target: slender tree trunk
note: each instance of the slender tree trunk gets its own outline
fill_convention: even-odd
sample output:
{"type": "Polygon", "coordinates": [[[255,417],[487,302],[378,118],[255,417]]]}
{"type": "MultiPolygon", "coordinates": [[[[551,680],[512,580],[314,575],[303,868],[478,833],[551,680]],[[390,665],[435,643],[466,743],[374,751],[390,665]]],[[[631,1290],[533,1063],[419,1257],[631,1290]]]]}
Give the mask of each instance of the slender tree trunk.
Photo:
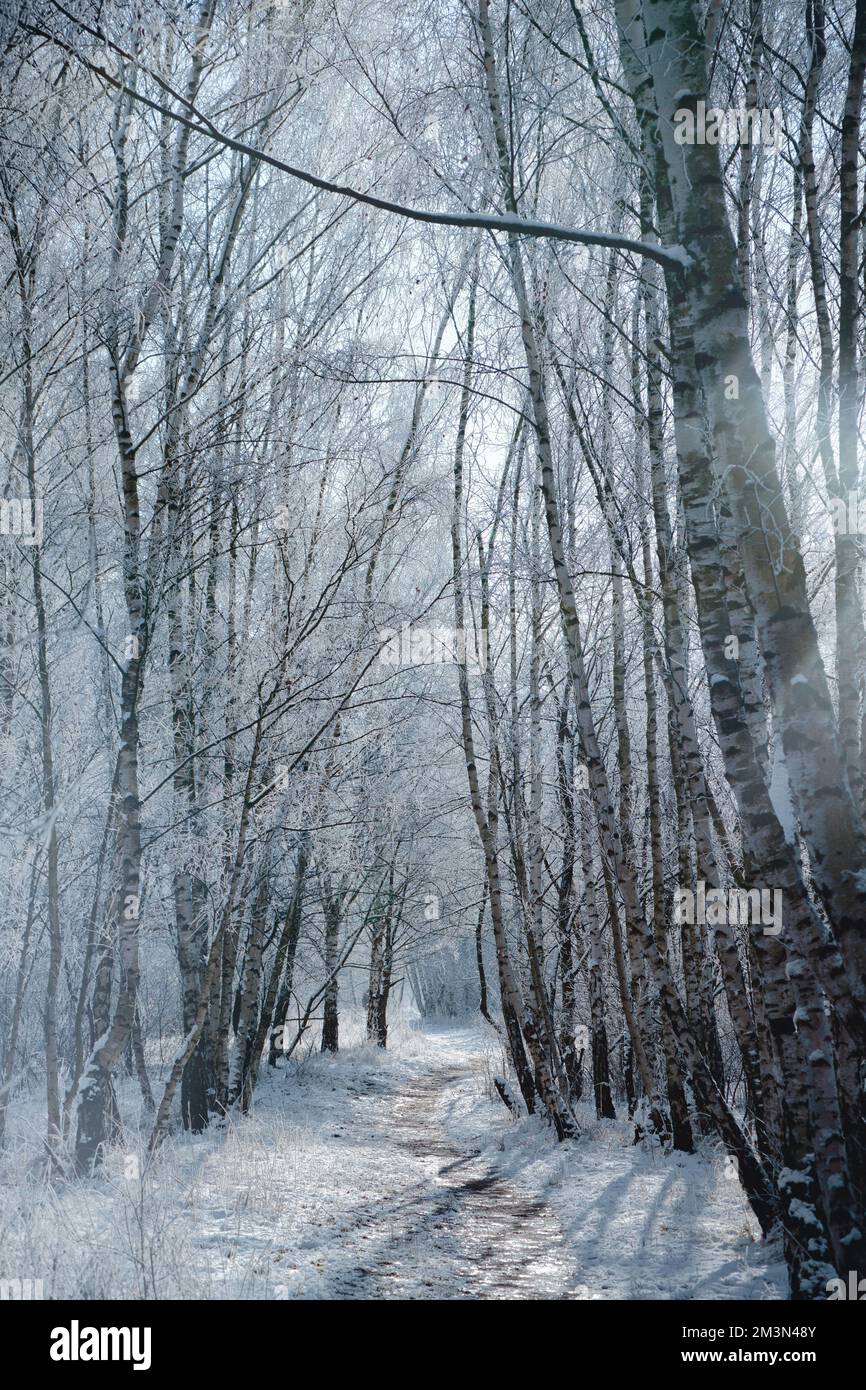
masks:
{"type": "Polygon", "coordinates": [[[591,1021],[590,1025],[593,1085],[597,1118],[616,1119],[616,1114],[611,1083],[603,970],[603,944],[596,899],[591,844],[586,813],[581,816],[581,847],[583,890],[583,908],[589,941],[588,986],[591,1021]]]}
{"type": "MultiPolygon", "coordinates": [[[[464,644],[463,659],[457,662],[461,715],[461,732],[471,804],[484,855],[487,886],[499,978],[501,1005],[510,1054],[523,1100],[530,1114],[534,1109],[535,1085],[525,1052],[521,1025],[522,1007],[506,938],[502,907],[502,893],[496,843],[497,817],[493,800],[485,813],[476,761],[468,675],[464,644]]],[[[454,494],[451,524],[452,563],[454,584],[455,630],[465,634],[463,567],[461,533],[463,522],[463,457],[468,420],[475,313],[475,277],[471,283],[466,355],[454,463],[454,494]]],[[[491,751],[491,759],[496,758],[495,744],[491,751]]]]}
{"type": "Polygon", "coordinates": [[[327,982],[324,994],[324,1007],[321,1043],[321,1052],[338,1052],[339,1045],[338,970],[341,912],[339,892],[335,895],[326,880],[322,896],[325,924],[324,962],[327,982]]]}

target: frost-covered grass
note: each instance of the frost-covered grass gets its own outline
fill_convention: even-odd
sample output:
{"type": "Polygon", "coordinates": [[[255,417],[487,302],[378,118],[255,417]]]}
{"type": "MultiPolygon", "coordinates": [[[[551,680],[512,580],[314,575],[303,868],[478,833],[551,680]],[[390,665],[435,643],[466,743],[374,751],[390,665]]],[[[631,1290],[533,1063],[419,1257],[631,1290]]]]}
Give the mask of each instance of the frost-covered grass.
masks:
{"type": "Polygon", "coordinates": [[[100,1175],[86,1183],[49,1180],[42,1161],[44,1116],[37,1102],[10,1109],[9,1144],[0,1173],[0,1277],[42,1279],[45,1298],[265,1298],[321,1295],[315,1255],[317,1241],[326,1242],[343,1209],[380,1190],[384,1160],[379,1151],[381,1112],[402,1077],[424,1067],[427,1040],[399,1018],[391,1028],[392,1054],[363,1043],[363,1020],[358,1012],[340,1020],[343,1049],[335,1058],[304,1050],[274,1074],[264,1068],[251,1115],[231,1119],[201,1136],[175,1131],[150,1167],[144,1162],[147,1126],[135,1080],[124,1079],[118,1089],[127,1143],[110,1151],[100,1175]],[[343,1138],[351,1131],[351,1152],[348,1172],[343,1138]],[[291,1257],[297,1249],[305,1278],[291,1257]]]}
{"type": "MultiPolygon", "coordinates": [[[[138,1101],[131,1082],[121,1090],[128,1147],[111,1151],[102,1174],[87,1183],[48,1182],[36,1158],[41,1144],[38,1113],[22,1106],[12,1118],[11,1143],[0,1178],[0,1278],[42,1279],[46,1298],[313,1299],[334,1296],[365,1297],[365,1278],[385,1266],[397,1272],[403,1297],[462,1296],[447,1287],[445,1265],[478,1243],[480,1219],[442,1170],[460,1169],[461,1154],[474,1155],[472,1171],[500,1173],[509,1200],[544,1203],[546,1229],[558,1228],[557,1278],[566,1296],[580,1298],[784,1298],[784,1273],[761,1244],[741,1190],[716,1155],[671,1159],[633,1144],[630,1125],[599,1121],[584,1107],[581,1139],[558,1147],[537,1118],[515,1123],[491,1092],[490,1076],[500,1070],[498,1039],[474,1026],[417,1029],[397,1019],[386,1054],[364,1043],[360,1016],[345,1019],[338,1056],[312,1053],[262,1077],[252,1113],[199,1136],[174,1133],[149,1168],[141,1163],[144,1135],[136,1126],[138,1101]],[[436,1288],[436,1262],[443,1263],[442,1288],[436,1288]]],[[[523,1221],[480,1232],[507,1248],[513,1240],[515,1263],[532,1234],[523,1221]]]]}

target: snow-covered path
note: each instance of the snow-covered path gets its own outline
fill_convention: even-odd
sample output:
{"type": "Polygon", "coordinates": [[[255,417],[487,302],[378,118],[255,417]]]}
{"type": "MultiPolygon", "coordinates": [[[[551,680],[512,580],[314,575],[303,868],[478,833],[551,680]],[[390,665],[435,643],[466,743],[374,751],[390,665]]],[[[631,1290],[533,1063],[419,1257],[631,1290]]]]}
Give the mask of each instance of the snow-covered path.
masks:
{"type": "Polygon", "coordinates": [[[365,1049],[333,1059],[317,1058],[292,1108],[324,1103],[326,1114],[336,1116],[325,1161],[336,1170],[327,1201],[313,1193],[315,1230],[304,1226],[282,1297],[503,1299],[774,1298],[782,1296],[782,1271],[757,1240],[758,1231],[738,1183],[725,1180],[724,1166],[694,1157],[665,1158],[634,1146],[629,1124],[596,1121],[588,1107],[581,1112],[582,1138],[557,1146],[539,1119],[513,1124],[499,1100],[491,1098],[490,1074],[500,1069],[494,1040],[471,1026],[414,1034],[415,1055],[396,1049],[389,1059],[365,1049]],[[316,1274],[313,1287],[303,1253],[308,1247],[316,1274]]]}
{"type": "Polygon", "coordinates": [[[344,1233],[353,1248],[355,1236],[366,1242],[363,1261],[342,1272],[331,1290],[336,1297],[375,1299],[388,1298],[536,1299],[573,1297],[577,1276],[561,1224],[548,1206],[536,1195],[505,1178],[479,1150],[448,1134],[447,1117],[478,1080],[479,1069],[469,1061],[443,1064],[407,1084],[395,1102],[388,1130],[385,1172],[404,1163],[419,1174],[411,1188],[364,1205],[353,1226],[344,1233]]]}
{"type": "MultiPolygon", "coordinates": [[[[700,1156],[667,1156],[635,1143],[627,1121],[597,1121],[590,1106],[579,1107],[580,1138],[558,1146],[539,1117],[514,1122],[493,1092],[492,1076],[503,1069],[497,1038],[474,1024],[419,1031],[398,1020],[387,1052],[352,1043],[362,1032],[348,1017],[339,1055],[313,1054],[261,1077],[252,1114],[198,1136],[175,1133],[152,1166],[140,1169],[132,1149],[112,1151],[100,1176],[91,1183],[47,1188],[30,1183],[0,1188],[0,1223],[11,1268],[33,1269],[44,1276],[46,1298],[320,1299],[756,1299],[785,1297],[783,1265],[762,1243],[738,1182],[726,1180],[724,1163],[710,1148],[700,1156]]],[[[132,1085],[125,1092],[130,1141],[134,1130],[132,1085]]]]}

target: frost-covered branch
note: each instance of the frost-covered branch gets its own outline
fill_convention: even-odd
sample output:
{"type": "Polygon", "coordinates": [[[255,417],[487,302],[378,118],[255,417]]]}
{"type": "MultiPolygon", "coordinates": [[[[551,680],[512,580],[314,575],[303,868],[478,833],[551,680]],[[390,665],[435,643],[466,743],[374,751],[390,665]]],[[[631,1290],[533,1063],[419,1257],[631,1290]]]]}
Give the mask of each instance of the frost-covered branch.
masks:
{"type": "MultiPolygon", "coordinates": [[[[415,208],[333,181],[294,166],[223,132],[190,102],[173,92],[188,110],[186,115],[132,87],[102,65],[94,62],[56,35],[33,25],[25,25],[28,31],[53,43],[74,57],[102,80],[131,99],[186,127],[194,133],[316,188],[409,220],[430,225],[503,232],[578,244],[602,246],[648,258],[667,268],[682,271],[689,266],[689,257],[682,246],[663,247],[613,233],[589,230],[506,213],[453,212],[415,208]]],[[[105,37],[94,30],[88,31],[105,43],[105,37]]]]}

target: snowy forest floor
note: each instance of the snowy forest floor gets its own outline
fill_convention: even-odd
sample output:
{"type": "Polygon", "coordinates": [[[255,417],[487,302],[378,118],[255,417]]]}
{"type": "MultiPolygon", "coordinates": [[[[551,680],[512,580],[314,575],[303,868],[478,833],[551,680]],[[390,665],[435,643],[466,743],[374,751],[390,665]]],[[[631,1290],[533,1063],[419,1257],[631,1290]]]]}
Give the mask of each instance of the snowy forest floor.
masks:
{"type": "Polygon", "coordinates": [[[7,1171],[0,1189],[0,1238],[5,1276],[42,1278],[45,1298],[474,1299],[784,1299],[785,1272],[776,1252],[762,1244],[738,1182],[727,1180],[720,1155],[673,1156],[633,1144],[633,1127],[625,1121],[597,1121],[590,1107],[579,1107],[581,1138],[558,1146],[538,1118],[514,1122],[492,1091],[491,1076],[500,1069],[497,1040],[473,1024],[416,1030],[398,1022],[388,1052],[351,1044],[334,1057],[317,1054],[262,1077],[252,1115],[202,1136],[175,1135],[141,1178],[133,1151],[113,1151],[102,1175],[88,1184],[49,1186],[32,1174],[12,1183],[7,1171]]]}

